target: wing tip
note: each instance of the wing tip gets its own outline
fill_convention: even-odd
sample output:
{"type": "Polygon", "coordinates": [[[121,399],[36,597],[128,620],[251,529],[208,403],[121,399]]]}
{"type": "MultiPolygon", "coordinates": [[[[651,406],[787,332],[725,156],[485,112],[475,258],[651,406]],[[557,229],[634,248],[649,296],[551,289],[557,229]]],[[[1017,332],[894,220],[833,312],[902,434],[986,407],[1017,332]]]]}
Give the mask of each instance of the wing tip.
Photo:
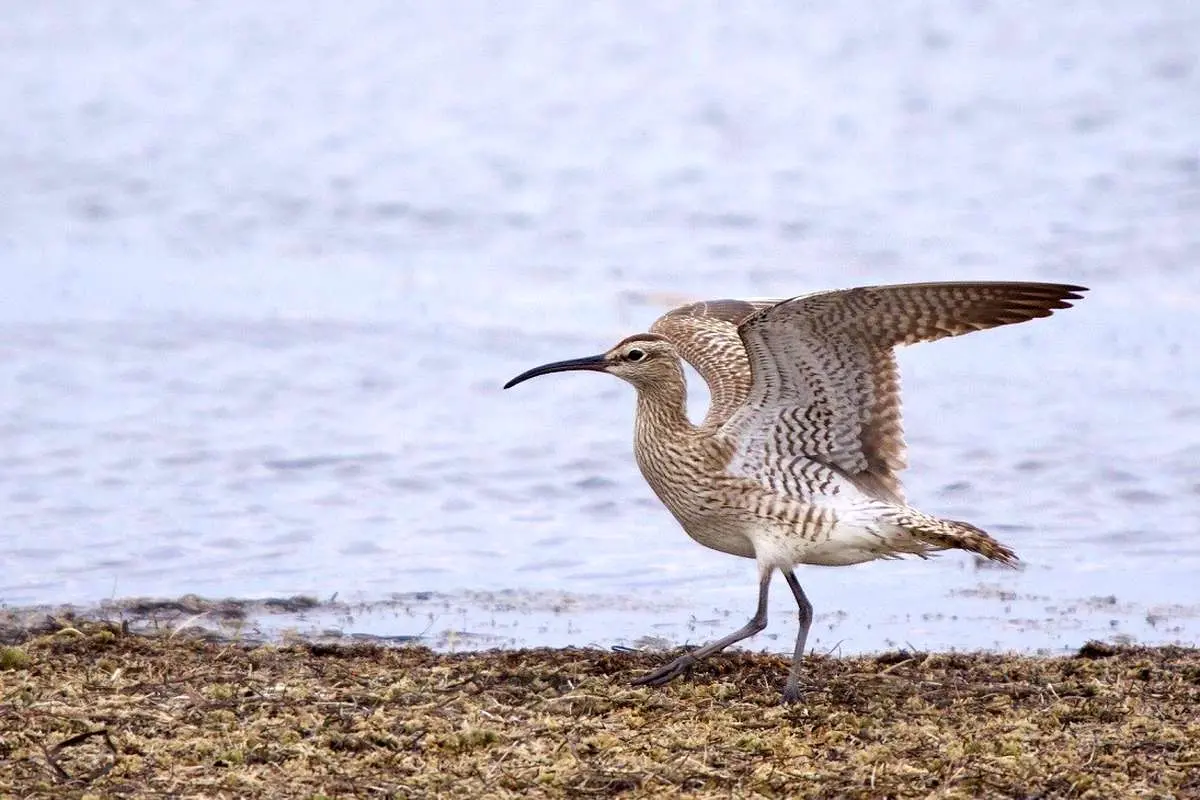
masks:
{"type": "Polygon", "coordinates": [[[1016,309],[1030,317],[1046,317],[1051,315],[1054,311],[1074,307],[1074,303],[1084,298],[1084,293],[1089,292],[1089,287],[1073,284],[1043,283],[1026,284],[1027,290],[1021,291],[1011,299],[1017,307],[1016,309]]]}
{"type": "Polygon", "coordinates": [[[1064,302],[1072,300],[1078,300],[1083,299],[1084,293],[1090,291],[1089,287],[1073,284],[1048,284],[1048,286],[1054,289],[1060,300],[1064,302]]]}

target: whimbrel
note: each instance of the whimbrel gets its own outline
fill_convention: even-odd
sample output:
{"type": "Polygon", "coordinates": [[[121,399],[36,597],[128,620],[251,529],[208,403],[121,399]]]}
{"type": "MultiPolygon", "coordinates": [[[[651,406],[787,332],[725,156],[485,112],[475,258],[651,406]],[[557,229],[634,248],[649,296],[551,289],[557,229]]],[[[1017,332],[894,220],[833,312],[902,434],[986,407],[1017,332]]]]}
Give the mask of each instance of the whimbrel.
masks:
{"type": "Polygon", "coordinates": [[[958,548],[1010,566],[1018,560],[1012,550],[972,524],[928,515],[907,504],[898,474],[906,466],[895,347],[1044,317],[1080,298],[1085,287],[1032,282],[946,282],[864,287],[815,293],[784,300],[715,300],[684,305],[661,316],[648,332],[628,336],[604,354],[542,365],[511,379],[505,389],[539,375],[572,370],[607,371],[636,388],[635,457],[644,478],[687,533],[701,545],[758,562],[758,601],[754,616],[739,630],[688,653],[636,680],[634,684],[663,685],[699,661],[766,628],[768,591],[773,571],[781,571],[799,607],[799,629],[783,697],[786,703],[798,700],[801,665],[813,609],[792,569],[801,564],[836,566],[958,548]],[[686,411],[686,384],[681,359],[686,359],[708,384],[712,401],[702,424],[692,425],[686,411]]]}

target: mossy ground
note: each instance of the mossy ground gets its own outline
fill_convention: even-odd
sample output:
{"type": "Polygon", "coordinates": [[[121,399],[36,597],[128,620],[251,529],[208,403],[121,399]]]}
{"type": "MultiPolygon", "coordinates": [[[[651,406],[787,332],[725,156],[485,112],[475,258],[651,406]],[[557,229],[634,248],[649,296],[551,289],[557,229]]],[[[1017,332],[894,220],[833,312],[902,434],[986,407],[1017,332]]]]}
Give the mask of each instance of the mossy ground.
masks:
{"type": "Polygon", "coordinates": [[[1087,647],[1076,657],[1040,658],[984,654],[889,653],[873,657],[809,659],[805,702],[787,708],[778,702],[787,664],[781,657],[735,653],[716,657],[666,688],[631,688],[629,680],[665,656],[569,649],[440,654],[418,647],[229,644],[175,636],[130,636],[111,624],[89,623],[30,638],[5,655],[0,673],[0,797],[320,797],[667,796],[671,795],[857,797],[1200,797],[1200,650],[1087,647]]]}

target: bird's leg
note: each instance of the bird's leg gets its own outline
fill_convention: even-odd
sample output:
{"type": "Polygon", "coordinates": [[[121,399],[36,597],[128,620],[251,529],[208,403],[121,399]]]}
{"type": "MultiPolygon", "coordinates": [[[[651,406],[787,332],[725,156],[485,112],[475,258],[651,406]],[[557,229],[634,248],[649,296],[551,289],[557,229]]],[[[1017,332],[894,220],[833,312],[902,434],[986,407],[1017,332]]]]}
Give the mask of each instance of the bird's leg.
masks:
{"type": "Polygon", "coordinates": [[[813,609],[811,604],[791,569],[785,569],[783,574],[793,594],[798,606],[799,628],[792,663],[783,693],[783,703],[796,703],[800,698],[799,678],[800,666],[813,616],[813,609]]]}
{"type": "Polygon", "coordinates": [[[731,645],[761,632],[767,626],[767,608],[768,592],[772,570],[768,568],[761,571],[757,609],[754,615],[743,627],[724,637],[683,655],[660,668],[634,680],[632,685],[664,685],[680,675],[688,668],[699,661],[724,649],[731,645]]]}

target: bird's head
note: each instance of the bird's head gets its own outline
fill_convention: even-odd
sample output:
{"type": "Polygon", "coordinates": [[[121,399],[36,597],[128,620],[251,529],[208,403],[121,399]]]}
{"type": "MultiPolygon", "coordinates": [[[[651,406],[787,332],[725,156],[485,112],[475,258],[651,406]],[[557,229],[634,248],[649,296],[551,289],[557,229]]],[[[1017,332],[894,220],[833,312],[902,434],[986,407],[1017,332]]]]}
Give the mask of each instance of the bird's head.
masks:
{"type": "Polygon", "coordinates": [[[680,374],[679,359],[677,352],[667,339],[656,334],[644,333],[627,337],[605,353],[593,356],[550,363],[529,370],[517,376],[503,386],[508,389],[531,378],[550,373],[582,370],[604,372],[617,376],[639,388],[652,386],[658,381],[669,379],[680,374]]]}

